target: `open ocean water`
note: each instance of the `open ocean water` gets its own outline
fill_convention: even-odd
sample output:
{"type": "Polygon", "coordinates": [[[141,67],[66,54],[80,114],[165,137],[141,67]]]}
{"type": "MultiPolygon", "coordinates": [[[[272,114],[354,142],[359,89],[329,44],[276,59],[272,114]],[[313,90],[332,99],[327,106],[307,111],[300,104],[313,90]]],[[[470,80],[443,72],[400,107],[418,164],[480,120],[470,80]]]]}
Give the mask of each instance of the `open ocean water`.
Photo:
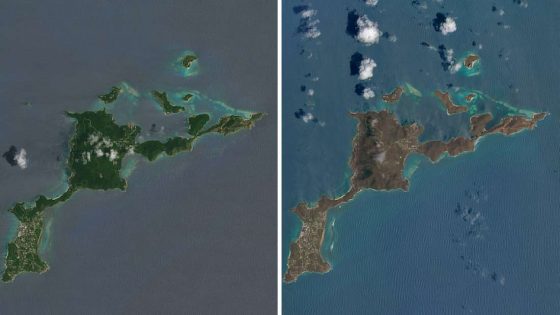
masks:
{"type": "MultiPolygon", "coordinates": [[[[351,202],[330,213],[323,253],[334,268],[326,275],[306,274],[292,284],[283,284],[283,311],[288,314],[558,314],[560,310],[560,123],[560,98],[557,92],[560,81],[560,68],[555,66],[560,52],[560,2],[554,1],[381,1],[374,7],[368,7],[361,0],[349,1],[284,1],[283,76],[284,99],[283,188],[283,271],[286,267],[290,242],[297,237],[300,222],[289,210],[301,201],[315,202],[321,194],[338,195],[348,188],[349,160],[356,123],[345,113],[371,109],[382,93],[391,90],[398,84],[409,82],[425,94],[436,89],[445,89],[447,84],[481,90],[495,98],[525,109],[551,113],[535,130],[510,137],[494,136],[486,138],[478,144],[476,152],[445,159],[434,165],[422,158],[411,178],[410,190],[385,192],[363,191],[351,202]],[[457,58],[469,50],[481,56],[482,71],[479,76],[466,77],[443,70],[438,53],[420,45],[424,41],[434,46],[442,44],[453,49],[457,58]],[[346,33],[348,13],[354,10],[376,22],[381,30],[395,36],[396,42],[383,37],[378,44],[363,46],[346,33]],[[353,91],[358,79],[350,74],[350,58],[356,51],[374,59],[377,64],[372,81],[366,82],[377,94],[373,101],[366,101],[353,91]],[[305,22],[294,7],[304,5],[314,10],[320,36],[311,39],[296,31],[305,22]],[[445,36],[433,30],[432,21],[439,12],[455,17],[458,31],[445,36]],[[300,108],[317,119],[306,123],[294,115],[300,108]]],[[[439,111],[433,100],[433,111],[439,111]]]]}
{"type": "MultiPolygon", "coordinates": [[[[155,89],[194,89],[234,107],[268,114],[252,130],[225,137],[210,136],[197,143],[193,151],[150,163],[140,160],[128,178],[127,191],[79,191],[64,205],[47,210],[46,229],[40,250],[51,269],[44,274],[19,275],[12,284],[0,284],[0,314],[70,314],[209,313],[240,312],[254,314],[273,313],[276,309],[276,147],[276,14],[276,3],[243,0],[232,3],[220,1],[49,1],[2,2],[0,8],[0,98],[0,149],[2,154],[12,145],[27,150],[28,168],[23,170],[0,159],[0,238],[4,255],[8,239],[13,238],[15,220],[7,210],[16,201],[30,201],[39,194],[54,194],[64,188],[60,186],[73,123],[63,115],[64,110],[79,111],[93,109],[95,98],[123,80],[143,94],[155,89]],[[186,79],[174,73],[171,63],[185,50],[192,50],[199,56],[200,70],[197,76],[186,79]]],[[[166,127],[163,137],[173,134],[171,127],[184,126],[184,121],[163,116],[152,101],[139,101],[133,119],[143,127],[142,136],[148,137],[151,123],[166,127]]],[[[130,117],[127,108],[116,108],[118,123],[130,117]]]]}

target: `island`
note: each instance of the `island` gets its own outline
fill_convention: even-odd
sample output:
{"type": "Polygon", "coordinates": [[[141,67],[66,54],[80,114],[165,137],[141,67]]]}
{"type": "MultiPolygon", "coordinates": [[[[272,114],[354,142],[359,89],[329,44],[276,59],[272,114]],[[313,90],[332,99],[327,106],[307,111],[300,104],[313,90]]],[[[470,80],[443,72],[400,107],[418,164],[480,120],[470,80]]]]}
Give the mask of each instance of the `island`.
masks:
{"type": "Polygon", "coordinates": [[[184,56],[181,61],[184,68],[188,69],[192,66],[194,62],[198,60],[198,57],[192,54],[188,54],[184,56]]]}
{"type": "Polygon", "coordinates": [[[122,88],[115,86],[113,86],[110,91],[106,94],[100,95],[98,97],[103,103],[107,104],[112,103],[117,100],[117,99],[119,95],[122,91],[122,88]]]}
{"type": "Polygon", "coordinates": [[[469,54],[464,60],[463,62],[464,66],[468,69],[473,69],[477,62],[479,62],[480,58],[478,55],[474,54],[469,54]]]}
{"type": "Polygon", "coordinates": [[[446,109],[448,115],[453,115],[463,113],[467,111],[469,107],[454,104],[449,93],[447,92],[443,92],[437,89],[434,93],[435,95],[440,101],[446,109]]]}
{"type": "MultiPolygon", "coordinates": [[[[185,130],[167,139],[144,141],[141,135],[141,128],[132,122],[119,125],[108,108],[78,112],[67,111],[65,115],[74,121],[74,130],[69,142],[69,153],[65,165],[66,172],[65,189],[59,196],[49,197],[41,194],[30,202],[16,202],[9,210],[18,220],[17,232],[8,244],[2,281],[11,282],[19,275],[26,272],[43,273],[49,269],[48,265],[40,256],[39,247],[43,233],[45,211],[67,201],[79,190],[95,190],[99,191],[114,190],[126,191],[127,181],[122,172],[123,159],[128,155],[136,155],[153,161],[164,155],[173,156],[179,153],[191,151],[199,138],[212,134],[225,136],[253,128],[256,122],[264,117],[263,113],[236,110],[226,106],[228,112],[211,123],[211,115],[207,113],[192,114],[185,118],[185,130]]],[[[183,112],[185,108],[173,105],[168,99],[167,93],[154,90],[151,95],[163,109],[166,114],[183,112]]],[[[122,91],[120,87],[113,87],[109,93],[97,97],[106,104],[114,102],[122,91]]],[[[9,163],[13,162],[17,149],[12,146],[4,156],[9,163]]]]}
{"type": "Polygon", "coordinates": [[[185,111],[185,108],[181,106],[177,106],[172,104],[170,100],[169,100],[166,92],[163,92],[155,90],[151,92],[154,99],[160,106],[165,114],[174,114],[179,113],[185,111]]]}
{"type": "Polygon", "coordinates": [[[476,97],[476,94],[472,93],[470,93],[465,96],[465,100],[469,103],[473,101],[472,100],[476,97]]]}
{"type": "MultiPolygon", "coordinates": [[[[43,214],[46,209],[68,200],[75,192],[82,189],[101,190],[108,190],[112,189],[125,190],[127,186],[126,180],[120,175],[122,160],[128,154],[139,154],[152,161],[163,153],[171,156],[180,152],[192,150],[194,142],[203,134],[214,133],[225,135],[253,127],[255,122],[261,118],[263,114],[257,113],[246,119],[240,116],[232,115],[222,117],[218,123],[201,132],[193,132],[192,137],[174,137],[162,142],[158,141],[136,142],[141,128],[133,124],[117,125],[112,116],[104,110],[79,113],[65,113],[76,121],[74,135],[70,143],[70,153],[67,161],[68,169],[68,189],[61,196],[54,198],[40,196],[30,204],[20,202],[15,204],[9,211],[15,215],[19,222],[17,237],[9,243],[5,270],[1,279],[6,282],[12,281],[17,275],[26,272],[34,272],[41,273],[48,270],[48,265],[39,257],[38,250],[43,227],[43,214]]],[[[206,114],[202,114],[189,121],[195,124],[188,130],[200,130],[208,120],[204,118],[206,114]]]]}
{"type": "Polygon", "coordinates": [[[357,130],[352,143],[352,153],[349,162],[352,172],[349,191],[338,197],[322,196],[313,207],[302,201],[291,210],[298,216],[302,223],[299,235],[291,244],[286,271],[283,278],[286,283],[294,282],[303,274],[308,272],[325,273],[331,269],[330,264],[322,257],[321,250],[325,234],[328,211],[350,201],[361,191],[369,189],[384,191],[399,189],[407,192],[410,184],[403,174],[406,159],[413,153],[424,155],[431,161],[435,163],[445,156],[456,156],[463,153],[474,151],[477,141],[486,136],[493,134],[511,135],[521,131],[535,128],[536,124],[546,117],[548,113],[535,113],[531,117],[519,116],[506,116],[493,126],[488,126],[493,116],[489,113],[484,113],[470,118],[470,137],[456,137],[446,141],[435,140],[420,142],[420,137],[425,129],[416,122],[401,124],[393,113],[387,110],[358,113],[349,113],[357,122],[357,130]]]}
{"type": "Polygon", "coordinates": [[[183,101],[188,102],[193,98],[193,95],[189,93],[185,94],[182,98],[183,101]]]}
{"type": "Polygon", "coordinates": [[[189,124],[188,133],[191,137],[173,137],[163,141],[151,140],[136,144],[134,148],[134,152],[139,154],[151,161],[155,160],[162,155],[172,156],[184,151],[190,151],[195,141],[203,135],[210,133],[215,133],[225,135],[231,134],[243,129],[251,129],[256,121],[262,118],[262,113],[255,113],[249,118],[245,118],[235,115],[226,116],[221,118],[219,122],[204,130],[201,130],[209,119],[209,115],[205,114],[196,115],[188,119],[189,124]]]}
{"type": "Polygon", "coordinates": [[[403,87],[399,86],[398,85],[393,91],[388,94],[382,95],[382,100],[385,102],[390,103],[394,103],[399,101],[404,91],[403,87]]]}

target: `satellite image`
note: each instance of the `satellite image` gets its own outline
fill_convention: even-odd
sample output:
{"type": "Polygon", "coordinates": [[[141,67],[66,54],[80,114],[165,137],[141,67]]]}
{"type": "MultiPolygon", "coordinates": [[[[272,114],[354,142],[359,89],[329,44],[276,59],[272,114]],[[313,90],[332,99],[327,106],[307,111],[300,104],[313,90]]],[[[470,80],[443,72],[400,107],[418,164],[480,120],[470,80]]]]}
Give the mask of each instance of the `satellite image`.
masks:
{"type": "Polygon", "coordinates": [[[283,6],[283,89],[282,302],[284,314],[558,314],[560,310],[560,130],[560,99],[557,92],[560,78],[555,62],[560,52],[558,17],[560,3],[551,1],[511,0],[492,1],[410,0],[284,1],[283,6]]]}
{"type": "Polygon", "coordinates": [[[1,64],[0,167],[0,243],[1,253],[0,314],[135,314],[222,313],[271,314],[276,312],[277,125],[277,80],[276,3],[204,1],[48,1],[4,2],[0,11],[1,64]]]}

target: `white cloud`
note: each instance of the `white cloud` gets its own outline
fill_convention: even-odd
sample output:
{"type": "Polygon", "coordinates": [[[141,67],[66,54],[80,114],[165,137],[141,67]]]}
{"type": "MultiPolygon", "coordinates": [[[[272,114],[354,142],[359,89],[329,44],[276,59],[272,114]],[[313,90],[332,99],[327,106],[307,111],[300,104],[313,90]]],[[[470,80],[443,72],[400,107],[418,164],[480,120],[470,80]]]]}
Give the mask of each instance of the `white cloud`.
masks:
{"type": "Polygon", "coordinates": [[[27,154],[25,149],[22,148],[14,157],[15,160],[18,166],[22,169],[26,169],[27,167],[27,163],[28,161],[26,155],[27,154]]]}
{"type": "Polygon", "coordinates": [[[107,147],[112,147],[112,143],[111,140],[107,138],[103,138],[103,140],[102,141],[104,146],[107,147]]]}
{"type": "Polygon", "coordinates": [[[455,59],[454,58],[454,50],[452,49],[447,49],[445,52],[445,54],[446,60],[449,65],[448,70],[449,68],[450,73],[454,74],[460,70],[462,66],[462,63],[456,63],[455,59]]]}
{"type": "Polygon", "coordinates": [[[458,72],[461,68],[462,67],[461,63],[457,63],[453,65],[450,69],[450,73],[454,74],[454,73],[458,72]]]}
{"type": "Polygon", "coordinates": [[[112,161],[116,160],[118,156],[117,151],[116,151],[112,149],[110,151],[109,160],[112,161]]]}
{"type": "Polygon", "coordinates": [[[98,141],[99,140],[99,136],[95,134],[90,134],[90,136],[88,138],[90,145],[92,145],[98,141]]]}
{"type": "Polygon", "coordinates": [[[306,113],[302,118],[305,123],[307,123],[313,120],[314,118],[313,114],[309,113],[306,113]]]}
{"type": "Polygon", "coordinates": [[[321,35],[319,27],[320,20],[315,18],[317,14],[317,10],[311,9],[305,9],[300,14],[301,19],[301,23],[300,28],[302,33],[305,38],[314,39],[321,35]]]}
{"type": "Polygon", "coordinates": [[[314,94],[314,90],[313,89],[309,89],[307,92],[308,96],[313,96],[314,94]]]}
{"type": "Polygon", "coordinates": [[[370,88],[365,88],[363,91],[362,96],[367,100],[375,97],[375,95],[374,91],[370,88]]]}
{"type": "Polygon", "coordinates": [[[382,164],[385,160],[386,155],[386,151],[382,151],[384,152],[379,153],[374,156],[374,159],[380,164],[382,164]]]}
{"type": "Polygon", "coordinates": [[[448,63],[453,64],[455,62],[454,59],[453,54],[454,56],[454,50],[452,49],[447,49],[445,52],[446,60],[448,63]]]}
{"type": "Polygon", "coordinates": [[[365,4],[369,6],[376,6],[378,4],[379,0],[365,0],[365,4]]]}
{"type": "Polygon", "coordinates": [[[367,80],[373,77],[373,71],[376,66],[377,66],[374,60],[370,58],[364,58],[361,62],[359,69],[359,79],[362,80],[367,80]]]}
{"type": "Polygon", "coordinates": [[[305,33],[305,37],[309,38],[314,39],[320,36],[322,34],[321,33],[318,27],[319,21],[320,20],[312,20],[314,21],[310,21],[307,25],[308,27],[306,32],[305,33]]]}
{"type": "Polygon", "coordinates": [[[445,35],[455,32],[457,29],[457,25],[454,19],[450,17],[447,17],[440,27],[442,33],[445,35]]]}
{"type": "Polygon", "coordinates": [[[317,11],[312,9],[308,9],[301,12],[301,17],[307,19],[312,17],[316,15],[317,11]]]}
{"type": "Polygon", "coordinates": [[[379,42],[379,40],[382,35],[382,33],[378,27],[378,24],[368,19],[369,18],[365,15],[358,17],[357,23],[358,29],[358,34],[356,35],[356,39],[361,42],[367,45],[371,45],[379,42]]]}

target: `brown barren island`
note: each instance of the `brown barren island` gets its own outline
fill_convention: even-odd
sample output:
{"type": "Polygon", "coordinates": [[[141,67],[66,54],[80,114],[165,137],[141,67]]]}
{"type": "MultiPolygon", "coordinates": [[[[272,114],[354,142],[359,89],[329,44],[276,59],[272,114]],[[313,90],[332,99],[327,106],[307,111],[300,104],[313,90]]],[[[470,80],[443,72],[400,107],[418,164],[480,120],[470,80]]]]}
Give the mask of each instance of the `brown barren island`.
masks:
{"type": "Polygon", "coordinates": [[[389,103],[394,103],[399,101],[404,91],[404,89],[400,86],[399,86],[395,88],[391,93],[383,95],[382,96],[383,101],[389,103]]]}
{"type": "Polygon", "coordinates": [[[408,190],[408,181],[403,175],[405,161],[410,153],[419,153],[428,157],[431,161],[436,162],[446,153],[451,156],[456,156],[462,153],[474,151],[476,142],[482,137],[491,134],[499,134],[510,135],[526,129],[533,129],[537,122],[545,118],[548,113],[536,113],[530,119],[523,116],[507,116],[494,126],[487,130],[487,125],[492,119],[492,115],[487,113],[472,117],[470,121],[471,138],[457,137],[446,142],[440,141],[429,141],[419,144],[419,138],[423,131],[423,127],[416,123],[405,125],[399,123],[393,114],[386,110],[378,112],[352,113],[350,115],[358,120],[357,131],[353,141],[353,149],[350,164],[352,171],[351,186],[348,192],[339,197],[333,198],[323,195],[314,207],[310,207],[305,203],[298,204],[293,210],[303,222],[298,238],[291,243],[286,272],[284,276],[284,281],[289,283],[297,280],[299,276],[306,272],[326,273],[332,268],[320,253],[323,244],[328,211],[349,201],[361,191],[365,189],[384,190],[400,189],[404,191],[408,190]]]}
{"type": "Polygon", "coordinates": [[[480,58],[479,56],[474,54],[469,54],[465,59],[463,63],[466,68],[471,69],[474,67],[477,62],[479,62],[480,58]]]}
{"type": "Polygon", "coordinates": [[[437,89],[434,93],[435,95],[445,107],[448,115],[452,115],[462,113],[467,111],[469,109],[465,106],[462,106],[454,104],[449,93],[447,92],[443,92],[437,89]]]}

